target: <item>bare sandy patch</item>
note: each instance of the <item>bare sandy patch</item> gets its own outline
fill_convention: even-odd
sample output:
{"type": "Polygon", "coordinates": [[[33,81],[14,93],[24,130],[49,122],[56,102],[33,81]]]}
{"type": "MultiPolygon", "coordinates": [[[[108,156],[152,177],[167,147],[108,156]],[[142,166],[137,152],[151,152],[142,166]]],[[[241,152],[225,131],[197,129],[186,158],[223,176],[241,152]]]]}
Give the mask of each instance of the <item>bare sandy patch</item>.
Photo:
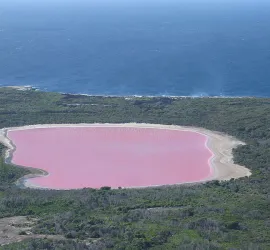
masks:
{"type": "Polygon", "coordinates": [[[25,216],[16,216],[14,217],[9,217],[0,219],[0,246],[6,245],[11,243],[18,242],[28,239],[39,238],[53,239],[57,240],[61,240],[65,239],[65,237],[61,235],[46,235],[36,234],[32,233],[32,229],[35,224],[38,223],[38,220],[33,218],[29,218],[25,216]]]}
{"type": "MultiPolygon", "coordinates": [[[[213,156],[210,161],[210,165],[212,169],[212,176],[202,182],[213,180],[229,180],[232,178],[239,178],[251,175],[251,171],[243,166],[234,163],[233,158],[232,149],[240,145],[244,145],[244,143],[231,136],[226,135],[219,132],[211,131],[206,129],[193,127],[170,125],[150,124],[146,124],[128,123],[126,124],[50,124],[32,125],[20,127],[6,128],[0,130],[0,142],[7,146],[9,148],[6,152],[6,159],[11,159],[13,153],[16,148],[11,141],[8,136],[9,131],[30,129],[49,128],[74,127],[85,127],[89,128],[94,127],[103,127],[107,128],[114,127],[139,128],[149,128],[162,129],[173,130],[188,131],[202,134],[207,136],[207,146],[213,154],[213,156]]],[[[18,183],[29,187],[36,188],[40,188],[32,185],[30,182],[27,182],[27,179],[48,174],[44,171],[35,169],[33,174],[24,177],[20,179],[18,183]]]]}

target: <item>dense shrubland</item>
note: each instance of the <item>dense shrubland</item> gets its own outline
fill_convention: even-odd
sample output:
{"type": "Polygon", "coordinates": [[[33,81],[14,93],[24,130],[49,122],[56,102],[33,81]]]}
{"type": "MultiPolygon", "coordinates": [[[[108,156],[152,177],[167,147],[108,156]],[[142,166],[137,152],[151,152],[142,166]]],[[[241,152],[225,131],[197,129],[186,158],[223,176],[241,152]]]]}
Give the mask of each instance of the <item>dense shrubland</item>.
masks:
{"type": "Polygon", "coordinates": [[[214,181],[199,185],[188,185],[142,189],[126,189],[112,190],[105,188],[100,190],[88,189],[64,191],[20,189],[12,184],[18,177],[24,175],[27,170],[5,164],[2,157],[0,164],[0,217],[23,215],[37,217],[39,221],[32,231],[37,234],[64,235],[67,240],[33,239],[3,247],[3,249],[196,249],[270,249],[270,210],[269,206],[270,196],[269,188],[270,158],[270,99],[240,98],[184,98],[180,99],[160,98],[133,98],[129,99],[112,97],[93,97],[55,94],[32,91],[19,91],[7,89],[0,89],[0,128],[44,123],[78,123],[109,122],[114,123],[135,122],[171,124],[198,126],[230,134],[246,142],[246,146],[241,146],[234,150],[234,161],[251,169],[253,176],[225,182],[214,181]]]}

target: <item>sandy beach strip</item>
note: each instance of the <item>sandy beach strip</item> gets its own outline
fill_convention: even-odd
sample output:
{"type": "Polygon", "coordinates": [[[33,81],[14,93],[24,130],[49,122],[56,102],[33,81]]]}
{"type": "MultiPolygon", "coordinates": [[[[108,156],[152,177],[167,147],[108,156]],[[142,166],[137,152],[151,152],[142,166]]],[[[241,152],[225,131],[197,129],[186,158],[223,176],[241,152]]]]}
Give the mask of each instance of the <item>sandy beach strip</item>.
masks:
{"type": "MultiPolygon", "coordinates": [[[[8,149],[5,154],[6,159],[10,160],[12,157],[12,153],[17,149],[8,136],[8,131],[32,129],[52,128],[71,127],[84,127],[91,128],[99,127],[110,128],[114,127],[133,128],[150,128],[172,130],[188,131],[198,133],[207,136],[207,141],[206,145],[213,154],[213,156],[210,160],[209,164],[212,169],[212,176],[202,182],[213,180],[225,181],[233,178],[237,179],[238,178],[249,176],[251,175],[251,171],[245,167],[234,163],[233,158],[232,149],[240,145],[244,145],[244,143],[231,136],[226,135],[219,132],[212,131],[202,128],[184,126],[172,125],[150,124],[137,123],[115,124],[104,123],[104,124],[95,123],[91,124],[40,124],[24,126],[20,127],[4,128],[0,130],[0,142],[5,145],[8,149]]],[[[28,187],[39,188],[32,185],[27,180],[34,177],[48,175],[45,171],[35,169],[37,173],[30,174],[18,180],[17,184],[24,185],[28,187]]]]}

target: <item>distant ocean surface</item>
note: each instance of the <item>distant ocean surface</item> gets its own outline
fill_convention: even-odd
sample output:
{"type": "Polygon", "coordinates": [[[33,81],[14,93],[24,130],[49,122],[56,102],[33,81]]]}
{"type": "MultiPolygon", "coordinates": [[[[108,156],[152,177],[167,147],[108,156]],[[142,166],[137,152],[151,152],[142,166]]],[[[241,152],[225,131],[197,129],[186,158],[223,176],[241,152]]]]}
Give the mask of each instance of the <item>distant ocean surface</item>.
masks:
{"type": "Polygon", "coordinates": [[[76,0],[37,0],[0,0],[0,86],[17,85],[30,85],[43,90],[78,94],[103,95],[194,96],[253,96],[270,97],[270,1],[258,0],[152,0],[76,0]]]}

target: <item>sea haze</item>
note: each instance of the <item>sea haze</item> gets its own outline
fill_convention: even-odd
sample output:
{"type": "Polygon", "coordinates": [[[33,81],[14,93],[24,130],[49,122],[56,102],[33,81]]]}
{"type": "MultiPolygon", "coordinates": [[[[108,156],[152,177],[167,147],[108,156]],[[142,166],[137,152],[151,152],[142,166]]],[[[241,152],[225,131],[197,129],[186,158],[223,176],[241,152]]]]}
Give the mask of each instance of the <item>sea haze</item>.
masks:
{"type": "Polygon", "coordinates": [[[142,95],[203,96],[270,96],[270,1],[258,0],[215,0],[126,0],[54,0],[42,1],[26,0],[0,0],[0,86],[15,85],[31,85],[42,90],[97,95],[142,95]]]}

